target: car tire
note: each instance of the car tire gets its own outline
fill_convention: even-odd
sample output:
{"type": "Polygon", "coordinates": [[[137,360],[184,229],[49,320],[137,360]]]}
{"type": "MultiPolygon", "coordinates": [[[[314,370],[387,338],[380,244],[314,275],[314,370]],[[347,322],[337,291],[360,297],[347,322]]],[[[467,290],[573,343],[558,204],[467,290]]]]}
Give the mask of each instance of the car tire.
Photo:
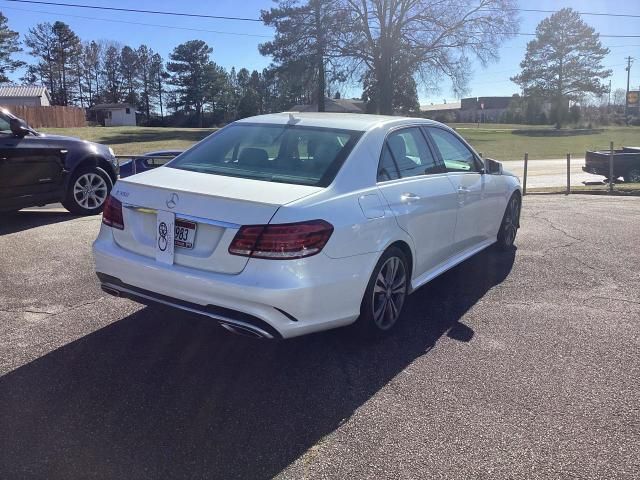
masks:
{"type": "Polygon", "coordinates": [[[65,197],[62,203],[65,208],[74,214],[83,215],[95,215],[101,213],[105,202],[112,188],[112,182],[107,173],[98,167],[79,167],[73,174],[69,183],[65,197]]]}
{"type": "Polygon", "coordinates": [[[406,256],[402,250],[393,246],[386,250],[377,263],[374,269],[366,289],[361,305],[360,315],[354,326],[359,338],[374,339],[388,335],[396,325],[401,315],[408,292],[410,283],[410,272],[406,256]]]}
{"type": "Polygon", "coordinates": [[[625,182],[630,183],[636,183],[640,182],[640,168],[634,168],[630,170],[623,177],[625,182]]]}
{"type": "Polygon", "coordinates": [[[521,205],[521,198],[518,193],[514,193],[511,197],[506,208],[497,237],[496,245],[499,250],[506,251],[511,250],[514,246],[516,236],[519,225],[521,205]]]}

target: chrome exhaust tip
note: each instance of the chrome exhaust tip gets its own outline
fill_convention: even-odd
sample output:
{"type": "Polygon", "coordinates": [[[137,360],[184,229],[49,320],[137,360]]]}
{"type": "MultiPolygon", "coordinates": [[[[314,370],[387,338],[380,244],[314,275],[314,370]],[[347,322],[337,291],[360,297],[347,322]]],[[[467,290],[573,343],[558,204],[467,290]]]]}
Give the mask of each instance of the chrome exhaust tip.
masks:
{"type": "Polygon", "coordinates": [[[259,339],[266,338],[262,334],[252,329],[243,326],[228,324],[230,323],[219,322],[219,325],[226,329],[228,331],[235,334],[246,336],[253,338],[261,338],[259,339]]]}
{"type": "Polygon", "coordinates": [[[116,297],[120,297],[121,293],[120,291],[112,287],[102,284],[101,283],[101,288],[104,292],[108,294],[116,297]]]}

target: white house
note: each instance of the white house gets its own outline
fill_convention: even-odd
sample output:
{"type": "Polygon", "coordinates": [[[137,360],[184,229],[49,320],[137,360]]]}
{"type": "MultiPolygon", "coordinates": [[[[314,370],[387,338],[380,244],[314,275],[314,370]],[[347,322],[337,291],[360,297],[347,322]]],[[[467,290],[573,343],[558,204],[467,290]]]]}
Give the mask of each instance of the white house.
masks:
{"type": "Polygon", "coordinates": [[[95,105],[89,109],[96,113],[96,118],[103,122],[104,126],[136,126],[136,113],[135,109],[132,105],[125,103],[118,103],[116,104],[99,104],[95,105]]]}
{"type": "Polygon", "coordinates": [[[51,98],[48,90],[45,86],[27,85],[14,85],[10,86],[0,86],[0,105],[7,106],[50,106],[51,102],[51,98]]]}

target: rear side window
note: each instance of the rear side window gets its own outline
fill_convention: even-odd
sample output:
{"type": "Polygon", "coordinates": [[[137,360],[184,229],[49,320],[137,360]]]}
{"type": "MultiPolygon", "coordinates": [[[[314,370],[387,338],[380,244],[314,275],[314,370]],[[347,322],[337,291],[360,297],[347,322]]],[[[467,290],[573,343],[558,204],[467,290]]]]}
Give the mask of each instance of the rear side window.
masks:
{"type": "Polygon", "coordinates": [[[448,171],[457,172],[477,172],[478,170],[474,155],[465,144],[452,133],[439,128],[429,128],[428,131],[432,138],[439,152],[448,171]]]}
{"type": "Polygon", "coordinates": [[[396,131],[389,135],[383,149],[378,172],[378,181],[384,181],[399,178],[404,178],[440,172],[441,169],[431,151],[421,131],[417,128],[412,127],[396,131]]]}
{"type": "Polygon", "coordinates": [[[357,131],[291,125],[249,124],[234,124],[209,137],[168,164],[168,167],[214,174],[285,183],[326,187],[332,182],[343,163],[362,133],[357,131]]]}
{"type": "Polygon", "coordinates": [[[400,176],[399,172],[390,150],[388,144],[385,143],[379,165],[378,174],[378,180],[379,182],[398,179],[400,176]]]}

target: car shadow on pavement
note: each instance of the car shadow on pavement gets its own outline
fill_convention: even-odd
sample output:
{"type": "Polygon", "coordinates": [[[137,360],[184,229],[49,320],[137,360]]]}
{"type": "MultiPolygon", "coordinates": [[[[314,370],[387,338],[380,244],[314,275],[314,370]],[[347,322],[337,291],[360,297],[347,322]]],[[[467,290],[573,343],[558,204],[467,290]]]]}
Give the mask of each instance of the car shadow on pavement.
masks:
{"type": "Polygon", "coordinates": [[[80,217],[71,213],[67,212],[44,210],[22,210],[18,212],[6,213],[0,212],[0,236],[15,233],[37,227],[72,220],[80,217]]]}
{"type": "Polygon", "coordinates": [[[393,336],[372,344],[355,340],[343,329],[281,342],[267,342],[229,335],[210,321],[151,306],[54,351],[0,378],[0,478],[187,478],[272,478],[351,417],[353,413],[417,358],[429,353],[443,335],[464,342],[472,340],[473,330],[459,322],[464,313],[511,272],[515,253],[498,253],[489,248],[425,286],[408,299],[402,320],[393,336]]]}

